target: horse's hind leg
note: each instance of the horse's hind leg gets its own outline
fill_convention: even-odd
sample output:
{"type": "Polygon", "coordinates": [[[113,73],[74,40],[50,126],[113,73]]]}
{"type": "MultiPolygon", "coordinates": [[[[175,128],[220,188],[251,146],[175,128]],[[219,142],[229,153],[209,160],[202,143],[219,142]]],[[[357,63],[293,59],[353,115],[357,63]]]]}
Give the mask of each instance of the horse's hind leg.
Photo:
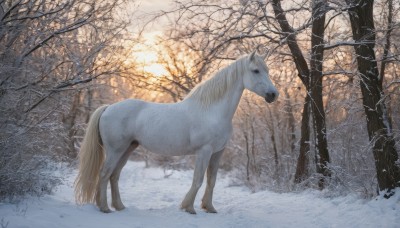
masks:
{"type": "Polygon", "coordinates": [[[103,166],[101,170],[99,179],[97,195],[96,196],[96,201],[97,205],[102,212],[106,213],[110,213],[111,211],[108,206],[107,199],[107,187],[108,181],[110,177],[114,167],[116,164],[115,159],[110,159],[110,156],[107,156],[103,166]]]}
{"type": "Polygon", "coordinates": [[[125,207],[122,202],[121,200],[118,183],[120,175],[122,169],[125,165],[132,151],[137,148],[138,144],[138,143],[134,142],[136,143],[132,143],[130,147],[128,148],[120,159],[112,174],[111,173],[110,181],[112,196],[112,207],[119,211],[125,209],[125,207]]]}
{"type": "Polygon", "coordinates": [[[111,211],[108,206],[107,199],[107,186],[111,176],[121,158],[128,147],[129,146],[123,147],[121,147],[117,149],[107,147],[105,143],[104,145],[106,153],[106,158],[100,172],[97,196],[96,197],[96,201],[97,205],[102,212],[106,213],[110,213],[111,211]]]}
{"type": "Polygon", "coordinates": [[[217,213],[212,203],[213,190],[215,185],[219,163],[223,150],[221,150],[211,156],[209,164],[207,170],[207,184],[204,196],[203,197],[201,206],[206,212],[211,213],[217,213]]]}

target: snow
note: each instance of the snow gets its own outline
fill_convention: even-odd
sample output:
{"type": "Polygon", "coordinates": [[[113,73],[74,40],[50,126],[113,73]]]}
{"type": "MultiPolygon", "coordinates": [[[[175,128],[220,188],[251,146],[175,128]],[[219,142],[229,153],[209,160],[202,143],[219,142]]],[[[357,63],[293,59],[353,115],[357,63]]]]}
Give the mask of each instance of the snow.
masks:
{"type": "Polygon", "coordinates": [[[144,163],[129,161],[122,172],[120,181],[121,197],[127,209],[123,211],[106,214],[101,213],[94,205],[87,205],[79,206],[75,204],[73,193],[73,182],[76,175],[76,171],[67,172],[65,183],[59,187],[55,193],[41,198],[29,198],[16,205],[0,203],[0,226],[17,228],[34,227],[48,228],[59,227],[201,227],[317,227],[399,227],[400,219],[400,190],[389,200],[378,197],[371,200],[361,199],[355,196],[348,196],[328,198],[318,191],[310,191],[299,193],[276,193],[268,191],[253,193],[243,186],[233,186],[228,175],[219,175],[214,193],[214,205],[219,212],[215,214],[208,214],[200,209],[200,200],[204,191],[204,186],[200,190],[195,203],[196,215],[191,215],[180,210],[179,205],[185,194],[191,185],[192,171],[163,170],[159,168],[145,168],[144,163]]]}

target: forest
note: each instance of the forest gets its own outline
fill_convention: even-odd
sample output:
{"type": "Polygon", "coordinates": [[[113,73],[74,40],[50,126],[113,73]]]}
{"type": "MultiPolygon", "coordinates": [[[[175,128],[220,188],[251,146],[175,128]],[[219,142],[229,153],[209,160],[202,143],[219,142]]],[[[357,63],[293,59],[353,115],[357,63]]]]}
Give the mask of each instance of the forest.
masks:
{"type": "MultiPolygon", "coordinates": [[[[56,171],[65,166],[76,168],[79,150],[90,114],[100,106],[131,98],[166,103],[181,101],[193,87],[236,59],[255,50],[260,54],[269,53],[266,61],[271,79],[280,93],[279,99],[270,105],[250,92],[244,93],[233,121],[234,126],[233,135],[221,158],[220,172],[231,172],[237,185],[245,185],[255,193],[266,189],[277,192],[297,192],[309,189],[323,190],[332,196],[354,194],[369,199],[378,195],[390,198],[400,186],[400,28],[400,5],[398,0],[242,0],[235,1],[197,0],[175,1],[166,9],[143,13],[141,2],[125,0],[0,0],[0,201],[16,201],[26,195],[41,196],[52,192],[63,181],[56,171]]],[[[145,161],[146,166],[182,170],[193,170],[193,156],[165,157],[138,148],[131,156],[132,160],[145,161]]]]}

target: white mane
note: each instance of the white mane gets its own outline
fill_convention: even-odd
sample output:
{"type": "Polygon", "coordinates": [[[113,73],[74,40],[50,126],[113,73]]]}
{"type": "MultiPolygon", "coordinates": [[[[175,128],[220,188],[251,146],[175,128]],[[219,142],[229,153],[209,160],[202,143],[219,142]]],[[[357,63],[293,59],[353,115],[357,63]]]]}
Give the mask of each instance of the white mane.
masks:
{"type": "Polygon", "coordinates": [[[203,107],[207,107],[214,102],[219,100],[234,84],[236,80],[238,80],[243,73],[247,63],[248,66],[248,56],[244,56],[219,71],[212,77],[200,83],[192,89],[190,93],[184,99],[193,98],[200,102],[203,107]]]}

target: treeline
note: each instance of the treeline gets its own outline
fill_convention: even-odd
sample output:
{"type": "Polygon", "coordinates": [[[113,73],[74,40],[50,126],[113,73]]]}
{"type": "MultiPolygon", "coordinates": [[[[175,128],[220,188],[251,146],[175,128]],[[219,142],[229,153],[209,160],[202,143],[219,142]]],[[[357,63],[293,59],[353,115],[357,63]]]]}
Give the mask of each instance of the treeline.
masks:
{"type": "MultiPolygon", "coordinates": [[[[267,63],[270,69],[270,75],[281,95],[277,103],[269,105],[246,92],[234,120],[235,128],[233,137],[222,159],[221,168],[236,173],[237,181],[256,190],[268,188],[278,191],[290,191],[307,188],[330,189],[333,194],[359,193],[366,197],[376,196],[377,188],[389,197],[395,187],[399,186],[400,176],[398,163],[400,118],[400,67],[399,63],[400,27],[400,7],[394,0],[348,0],[344,1],[308,0],[284,1],[277,0],[203,1],[178,1],[171,12],[161,12],[154,20],[161,20],[168,16],[171,23],[158,42],[159,62],[167,70],[161,77],[142,70],[132,58],[133,45],[143,41],[134,39],[129,26],[141,21],[130,21],[130,1],[90,0],[0,0],[0,199],[11,199],[27,193],[39,195],[50,191],[61,179],[49,170],[57,169],[59,162],[74,164],[85,127],[91,112],[100,105],[131,97],[164,102],[175,102],[180,100],[198,83],[229,62],[256,49],[260,52],[271,51],[267,63]]],[[[168,167],[187,168],[192,158],[170,158],[155,156],[140,150],[133,157],[168,167]]],[[[151,27],[145,27],[141,32],[146,32],[151,27]]]]}
{"type": "Polygon", "coordinates": [[[0,0],[0,150],[0,199],[13,198],[29,193],[38,195],[51,191],[52,187],[60,181],[53,171],[59,166],[53,161],[70,161],[75,159],[84,123],[88,118],[92,109],[96,108],[99,104],[110,100],[102,101],[101,98],[114,96],[114,92],[104,85],[112,85],[111,79],[120,75],[127,69],[123,62],[129,51],[124,43],[127,36],[126,28],[129,24],[129,17],[122,17],[122,9],[127,6],[125,0],[89,0],[85,1],[77,0],[0,0]]]}

